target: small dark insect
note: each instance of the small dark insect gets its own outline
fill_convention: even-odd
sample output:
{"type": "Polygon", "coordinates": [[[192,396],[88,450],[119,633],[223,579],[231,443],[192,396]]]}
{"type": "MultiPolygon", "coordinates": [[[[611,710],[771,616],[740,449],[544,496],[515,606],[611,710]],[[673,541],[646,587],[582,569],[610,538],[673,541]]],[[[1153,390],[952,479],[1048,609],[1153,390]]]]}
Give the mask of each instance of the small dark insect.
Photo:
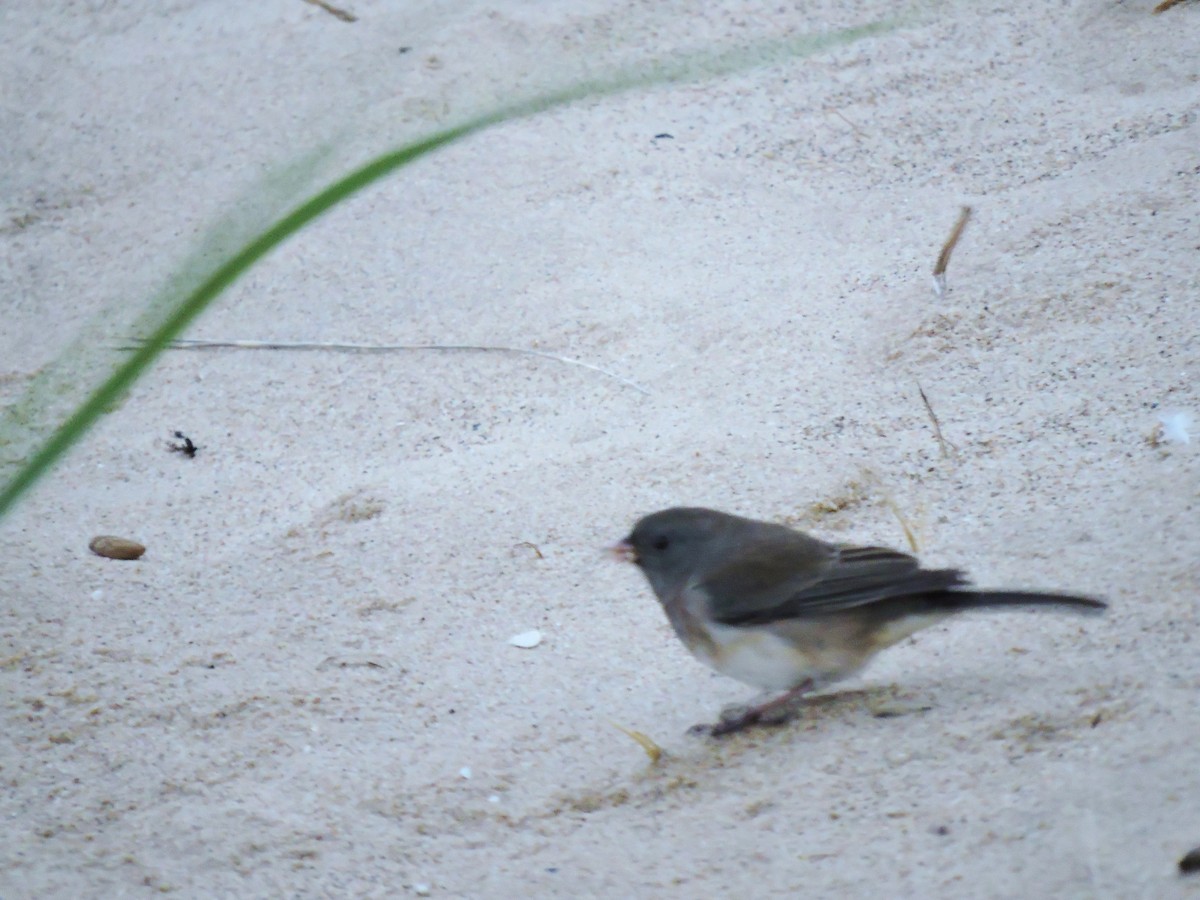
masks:
{"type": "Polygon", "coordinates": [[[1181,874],[1191,874],[1200,871],[1200,847],[1196,847],[1183,856],[1178,863],[1181,874]]]}
{"type": "Polygon", "coordinates": [[[194,458],[199,448],[192,440],[180,431],[176,430],[173,434],[176,439],[179,439],[183,443],[171,443],[168,448],[173,452],[181,453],[185,455],[189,458],[194,458]]]}
{"type": "Polygon", "coordinates": [[[654,136],[654,140],[667,139],[674,139],[673,135],[669,133],[659,133],[654,136]]]}

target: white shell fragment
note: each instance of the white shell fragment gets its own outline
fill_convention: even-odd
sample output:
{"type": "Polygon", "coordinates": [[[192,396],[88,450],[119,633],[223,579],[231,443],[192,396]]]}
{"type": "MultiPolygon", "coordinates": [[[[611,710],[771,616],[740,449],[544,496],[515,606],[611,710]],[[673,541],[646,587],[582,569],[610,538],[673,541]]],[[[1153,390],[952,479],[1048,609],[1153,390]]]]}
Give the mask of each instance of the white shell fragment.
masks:
{"type": "Polygon", "coordinates": [[[514,635],[507,642],[512,646],[523,649],[531,649],[537,647],[541,642],[543,637],[541,632],[537,628],[514,635]]]}
{"type": "Polygon", "coordinates": [[[1156,432],[1156,443],[1166,443],[1189,444],[1191,440],[1189,430],[1192,424],[1192,416],[1185,411],[1165,411],[1158,416],[1159,426],[1156,432]]]}

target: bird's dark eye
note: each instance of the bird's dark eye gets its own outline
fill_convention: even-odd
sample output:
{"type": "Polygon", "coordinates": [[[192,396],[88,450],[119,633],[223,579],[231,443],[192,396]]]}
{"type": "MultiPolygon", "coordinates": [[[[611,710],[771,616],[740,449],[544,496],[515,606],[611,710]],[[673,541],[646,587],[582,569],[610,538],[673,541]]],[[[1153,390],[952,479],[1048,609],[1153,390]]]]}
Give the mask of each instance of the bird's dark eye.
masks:
{"type": "Polygon", "coordinates": [[[670,543],[669,539],[663,535],[654,540],[652,546],[657,550],[661,551],[667,549],[670,543]]]}

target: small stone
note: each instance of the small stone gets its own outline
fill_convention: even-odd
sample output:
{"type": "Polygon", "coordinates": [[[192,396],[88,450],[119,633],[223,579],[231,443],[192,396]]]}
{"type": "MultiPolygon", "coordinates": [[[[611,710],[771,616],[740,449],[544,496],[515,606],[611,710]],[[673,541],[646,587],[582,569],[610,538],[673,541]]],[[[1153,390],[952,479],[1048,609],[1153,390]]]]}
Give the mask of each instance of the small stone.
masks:
{"type": "Polygon", "coordinates": [[[110,535],[102,535],[93,538],[89,544],[89,549],[97,555],[111,559],[130,560],[138,560],[146,551],[145,546],[135,541],[110,535]]]}

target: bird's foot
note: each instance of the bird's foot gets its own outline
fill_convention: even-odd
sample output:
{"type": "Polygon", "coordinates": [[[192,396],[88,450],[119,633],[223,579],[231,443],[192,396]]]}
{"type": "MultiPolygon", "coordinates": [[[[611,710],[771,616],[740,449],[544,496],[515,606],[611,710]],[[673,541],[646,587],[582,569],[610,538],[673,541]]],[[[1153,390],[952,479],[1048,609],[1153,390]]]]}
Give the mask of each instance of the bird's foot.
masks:
{"type": "Polygon", "coordinates": [[[756,725],[775,727],[783,725],[792,720],[798,712],[796,702],[813,688],[812,682],[807,682],[765,703],[757,705],[736,705],[723,708],[718,723],[697,725],[690,728],[688,733],[714,737],[721,737],[741,731],[756,725]]]}

